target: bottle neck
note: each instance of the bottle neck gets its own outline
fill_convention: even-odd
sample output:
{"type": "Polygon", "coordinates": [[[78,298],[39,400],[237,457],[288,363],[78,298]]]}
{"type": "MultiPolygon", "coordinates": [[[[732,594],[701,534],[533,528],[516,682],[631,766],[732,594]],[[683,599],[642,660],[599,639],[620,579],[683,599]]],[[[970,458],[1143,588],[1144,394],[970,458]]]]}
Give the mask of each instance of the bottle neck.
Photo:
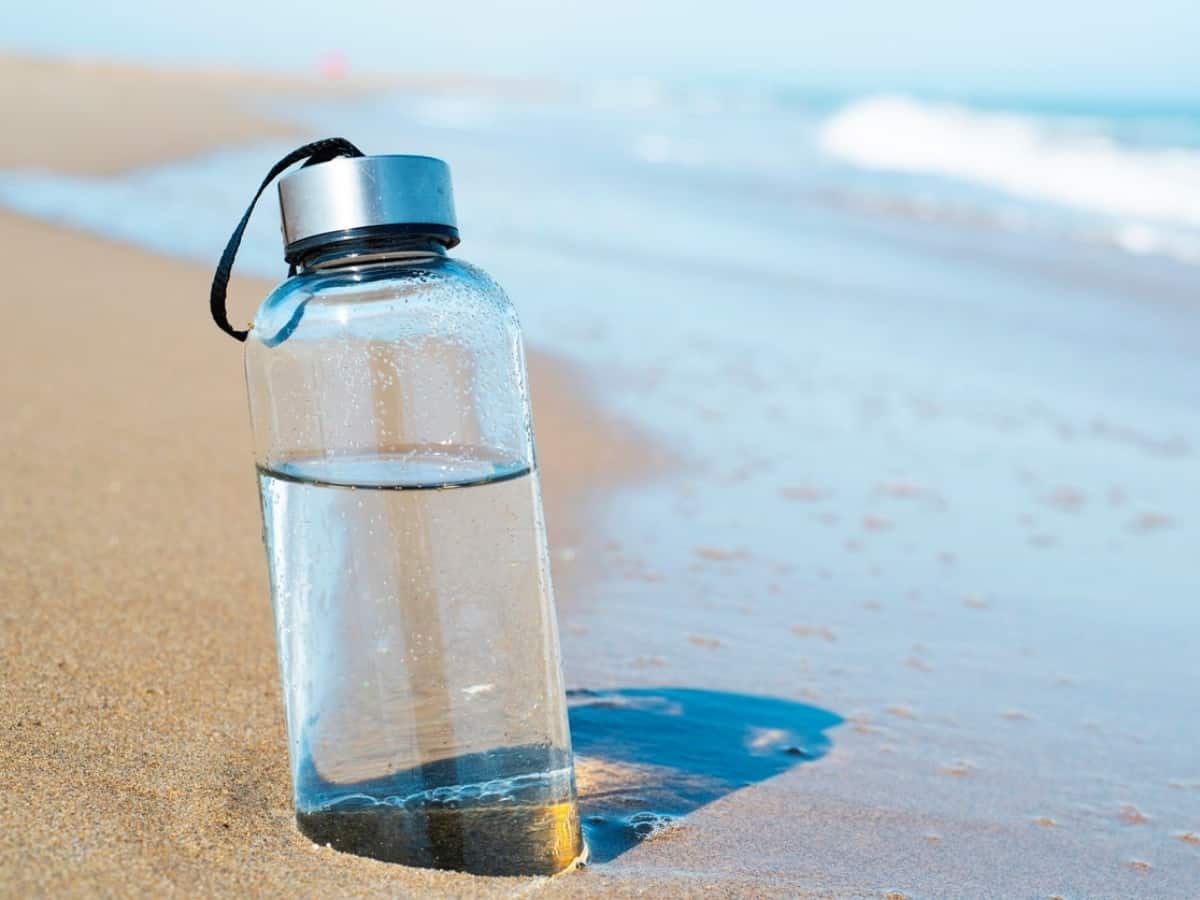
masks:
{"type": "Polygon", "coordinates": [[[446,246],[442,241],[429,236],[407,235],[366,235],[346,240],[340,240],[312,247],[298,256],[293,263],[296,274],[305,274],[351,267],[362,267],[378,265],[415,264],[446,256],[446,246]]]}

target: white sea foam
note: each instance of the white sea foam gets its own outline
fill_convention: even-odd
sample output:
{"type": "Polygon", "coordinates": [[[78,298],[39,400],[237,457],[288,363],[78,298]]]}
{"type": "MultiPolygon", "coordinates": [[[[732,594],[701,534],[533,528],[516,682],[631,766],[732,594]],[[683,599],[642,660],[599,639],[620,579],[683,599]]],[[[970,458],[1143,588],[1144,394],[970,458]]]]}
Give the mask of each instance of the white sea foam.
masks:
{"type": "Polygon", "coordinates": [[[860,167],[884,171],[946,176],[1018,196],[1121,219],[1125,233],[1117,242],[1128,246],[1130,234],[1136,234],[1134,252],[1150,252],[1145,237],[1160,233],[1152,225],[1200,228],[1200,151],[1184,147],[1127,147],[1082,120],[978,110],[956,104],[924,102],[901,96],[881,95],[854,101],[830,117],[819,131],[819,145],[827,154],[860,167]]]}

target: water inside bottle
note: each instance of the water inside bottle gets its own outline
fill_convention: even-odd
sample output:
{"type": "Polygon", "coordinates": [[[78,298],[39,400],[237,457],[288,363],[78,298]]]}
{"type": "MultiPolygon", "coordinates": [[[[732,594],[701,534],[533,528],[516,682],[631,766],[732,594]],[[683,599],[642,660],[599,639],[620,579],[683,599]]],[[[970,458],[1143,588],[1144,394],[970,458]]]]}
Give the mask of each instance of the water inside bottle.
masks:
{"type": "Polygon", "coordinates": [[[550,874],[569,866],[582,852],[536,470],[478,448],[413,448],[385,455],[292,460],[259,473],[289,735],[298,825],[310,838],[342,850],[403,863],[493,874],[550,874]]]}

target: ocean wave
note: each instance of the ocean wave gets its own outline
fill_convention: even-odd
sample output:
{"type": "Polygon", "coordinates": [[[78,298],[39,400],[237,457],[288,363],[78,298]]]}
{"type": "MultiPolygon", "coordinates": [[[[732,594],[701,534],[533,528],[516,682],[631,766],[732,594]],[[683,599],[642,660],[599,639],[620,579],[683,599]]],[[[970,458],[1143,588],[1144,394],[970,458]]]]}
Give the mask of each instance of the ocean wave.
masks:
{"type": "Polygon", "coordinates": [[[948,177],[1025,198],[1119,219],[1128,250],[1150,252],[1162,225],[1200,229],[1200,151],[1180,146],[1123,146],[1096,123],[1077,119],[980,110],[957,104],[925,102],[902,96],[878,95],[854,101],[830,116],[819,129],[818,144],[827,155],[866,169],[948,177]]]}

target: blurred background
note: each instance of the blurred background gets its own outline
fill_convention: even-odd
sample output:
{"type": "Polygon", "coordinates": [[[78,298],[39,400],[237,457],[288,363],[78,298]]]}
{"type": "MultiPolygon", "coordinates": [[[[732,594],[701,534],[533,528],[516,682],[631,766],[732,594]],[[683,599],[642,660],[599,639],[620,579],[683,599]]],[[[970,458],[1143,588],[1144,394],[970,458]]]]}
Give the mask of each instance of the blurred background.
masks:
{"type": "MultiPolygon", "coordinates": [[[[770,782],[783,805],[760,797],[717,823],[693,816],[681,850],[620,858],[643,874],[713,871],[730,844],[710,841],[765,809],[797,828],[817,823],[802,850],[782,837],[738,850],[741,876],[840,890],[901,886],[923,895],[1194,895],[1197,884],[1197,540],[1200,367],[1200,7],[1177,0],[1099,2],[742,4],[521,2],[504,4],[124,3],[110,10],[47,0],[6,16],[3,100],[10,123],[0,201],[11,212],[211,267],[264,172],[309,136],[344,135],[367,151],[443,156],[453,169],[465,257],[492,272],[516,301],[533,355],[539,419],[568,682],[574,688],[681,686],[804,700],[846,719],[826,760],[770,782]],[[563,462],[581,446],[592,451],[584,468],[563,462]]],[[[284,275],[273,196],[268,193],[238,260],[241,272],[274,280],[284,275]]],[[[191,339],[220,346],[200,293],[163,296],[191,339]]],[[[255,293],[242,292],[234,320],[251,318],[255,293]]]]}
{"type": "Polygon", "coordinates": [[[149,0],[117,3],[102,20],[79,15],[82,7],[67,0],[50,0],[8,18],[5,42],[8,49],[165,63],[220,64],[286,70],[312,68],[324,54],[341,53],[353,67],[376,73],[430,73],[602,80],[632,76],[695,80],[751,78],[762,88],[822,89],[839,92],[887,89],[927,90],[942,96],[973,92],[994,97],[1091,100],[1194,101],[1199,79],[1193,52],[1197,28],[1192,5],[1180,0],[1152,0],[1143,4],[1015,1],[1002,11],[983,5],[917,0],[901,10],[890,4],[860,0],[837,7],[750,0],[733,10],[679,2],[597,4],[524,0],[498,6],[473,0],[441,6],[364,1],[339,14],[314,1],[238,3],[218,0],[201,8],[166,8],[149,0]]]}

